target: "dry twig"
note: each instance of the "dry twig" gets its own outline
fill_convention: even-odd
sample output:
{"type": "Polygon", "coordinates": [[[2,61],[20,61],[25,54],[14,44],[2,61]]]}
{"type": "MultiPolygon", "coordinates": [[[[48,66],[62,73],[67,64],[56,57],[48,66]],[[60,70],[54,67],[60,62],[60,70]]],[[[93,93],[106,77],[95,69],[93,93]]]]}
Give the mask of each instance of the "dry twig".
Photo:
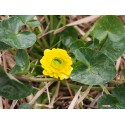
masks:
{"type": "Polygon", "coordinates": [[[67,108],[69,109],[73,109],[75,106],[79,95],[82,88],[81,86],[80,88],[77,92],[72,101],[69,107],[67,108]]]}
{"type": "Polygon", "coordinates": [[[18,101],[19,100],[13,100],[12,105],[11,104],[10,109],[14,109],[14,108],[16,105],[18,101]]]}
{"type": "Polygon", "coordinates": [[[58,96],[60,85],[60,80],[57,85],[56,91],[55,92],[52,98],[50,103],[50,107],[53,108],[53,107],[55,100],[58,96]]]}
{"type": "MultiPolygon", "coordinates": [[[[45,92],[46,88],[46,86],[44,86],[41,90],[40,89],[29,103],[30,104],[34,104],[34,103],[39,97],[39,95],[40,97],[42,93],[45,92]]],[[[48,82],[48,88],[52,83],[54,82],[48,82]]]]}
{"type": "Polygon", "coordinates": [[[3,105],[2,98],[0,95],[0,109],[3,109],[3,105]]]}
{"type": "Polygon", "coordinates": [[[89,92],[92,87],[92,85],[90,85],[85,92],[83,92],[82,96],[78,99],[77,104],[81,103],[86,97],[87,96],[89,92]]]}

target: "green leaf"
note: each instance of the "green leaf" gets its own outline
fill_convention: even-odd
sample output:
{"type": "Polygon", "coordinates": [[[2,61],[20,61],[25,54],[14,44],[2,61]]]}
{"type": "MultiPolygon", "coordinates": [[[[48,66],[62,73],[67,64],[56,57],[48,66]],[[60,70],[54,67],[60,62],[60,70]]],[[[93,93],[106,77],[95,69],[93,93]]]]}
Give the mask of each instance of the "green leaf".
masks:
{"type": "Polygon", "coordinates": [[[117,98],[117,99],[121,104],[125,106],[125,83],[122,84],[115,88],[112,92],[113,96],[117,98]]]}
{"type": "Polygon", "coordinates": [[[26,24],[26,22],[27,22],[33,19],[34,17],[34,15],[17,15],[19,16],[15,16],[13,17],[17,17],[22,20],[22,22],[26,24]]]}
{"type": "Polygon", "coordinates": [[[10,74],[6,73],[0,65],[0,96],[4,96],[2,97],[12,100],[16,100],[26,97],[31,94],[32,90],[32,88],[31,84],[24,82],[22,82],[16,79],[10,74]]]}
{"type": "Polygon", "coordinates": [[[112,96],[112,95],[105,95],[99,99],[98,102],[98,108],[101,109],[120,109],[125,108],[125,107],[121,106],[121,105],[117,99],[115,99],[117,98],[112,96]]]}
{"type": "Polygon", "coordinates": [[[78,49],[85,46],[82,40],[77,40],[76,42],[72,43],[72,45],[70,47],[70,51],[74,53],[76,49],[78,49]]]}
{"type": "Polygon", "coordinates": [[[112,90],[112,95],[105,95],[101,97],[98,101],[98,107],[101,108],[112,108],[121,109],[125,109],[125,83],[120,84],[119,86],[112,90]]]}
{"type": "Polygon", "coordinates": [[[92,48],[94,48],[94,42],[92,41],[88,41],[85,45],[85,47],[92,48]]]}
{"type": "Polygon", "coordinates": [[[105,53],[106,55],[110,57],[113,61],[116,61],[125,51],[125,35],[124,38],[121,40],[117,42],[112,42],[111,40],[107,39],[105,43],[101,49],[101,52],[105,53]]]}
{"type": "Polygon", "coordinates": [[[125,68],[123,68],[122,70],[122,74],[125,78],[125,68]]]}
{"type": "Polygon", "coordinates": [[[30,64],[29,57],[26,51],[24,50],[18,50],[16,55],[16,59],[14,60],[16,60],[16,64],[12,70],[9,72],[12,74],[22,74],[27,73],[30,67],[30,64]]]}
{"type": "Polygon", "coordinates": [[[27,31],[22,32],[20,33],[19,31],[21,27],[23,24],[21,20],[19,18],[15,17],[12,17],[6,20],[2,21],[2,23],[0,23],[0,41],[1,45],[2,43],[14,48],[21,49],[29,48],[30,47],[35,43],[36,39],[36,35],[34,33],[27,31]]]}
{"type": "Polygon", "coordinates": [[[27,103],[21,103],[23,104],[19,105],[18,109],[32,109],[32,106],[27,103]]]}
{"type": "Polygon", "coordinates": [[[37,20],[32,19],[35,17],[32,15],[17,15],[19,16],[14,16],[20,19],[24,24],[29,26],[32,27],[36,27],[40,26],[40,22],[37,20]]]}
{"type": "Polygon", "coordinates": [[[108,35],[108,37],[111,41],[116,42],[120,41],[123,37],[124,33],[124,29],[123,24],[120,19],[116,16],[112,16],[108,15],[106,16],[102,16],[96,23],[92,32],[91,33],[93,37],[99,39],[97,40],[101,41],[107,37],[108,35]]]}
{"type": "Polygon", "coordinates": [[[93,39],[94,47],[94,48],[98,48],[99,46],[99,40],[95,38],[93,39]]]}
{"type": "Polygon", "coordinates": [[[1,28],[3,28],[3,27],[11,32],[16,33],[18,33],[20,29],[20,27],[24,25],[23,23],[19,18],[15,17],[11,17],[11,18],[4,20],[1,22],[1,28]]]}
{"type": "Polygon", "coordinates": [[[10,47],[10,46],[2,42],[0,42],[0,51],[3,50],[4,50],[10,47]]]}
{"type": "Polygon", "coordinates": [[[31,32],[27,31],[22,32],[18,34],[13,33],[4,28],[0,29],[0,37],[1,41],[0,42],[2,42],[8,45],[9,46],[14,47],[12,48],[23,49],[31,47],[35,42],[36,40],[36,35],[31,32]]]}
{"type": "Polygon", "coordinates": [[[60,39],[65,46],[70,47],[72,43],[76,42],[77,38],[78,38],[78,34],[76,30],[72,27],[69,27],[67,28],[63,31],[60,33],[60,39]]]}
{"type": "Polygon", "coordinates": [[[113,61],[104,54],[100,52],[92,50],[88,48],[81,48],[77,50],[76,49],[75,55],[78,60],[83,63],[83,64],[76,66],[73,70],[71,74],[71,79],[74,81],[76,81],[84,84],[93,85],[105,84],[106,83],[114,78],[116,74],[116,71],[113,61]]]}
{"type": "Polygon", "coordinates": [[[20,44],[20,47],[17,49],[23,49],[31,47],[36,41],[36,35],[31,32],[27,31],[23,31],[25,32],[22,32],[17,35],[17,39],[20,44]]]}
{"type": "Polygon", "coordinates": [[[36,20],[32,20],[28,22],[27,21],[27,25],[29,25],[31,27],[36,27],[40,26],[40,22],[36,20]]]}

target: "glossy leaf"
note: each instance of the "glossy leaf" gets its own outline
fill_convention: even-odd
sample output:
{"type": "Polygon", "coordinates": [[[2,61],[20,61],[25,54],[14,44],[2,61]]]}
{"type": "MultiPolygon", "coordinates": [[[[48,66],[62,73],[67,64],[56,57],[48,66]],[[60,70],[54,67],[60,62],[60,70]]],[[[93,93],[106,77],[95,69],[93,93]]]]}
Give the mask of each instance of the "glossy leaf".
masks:
{"type": "Polygon", "coordinates": [[[2,28],[4,29],[0,29],[0,35],[1,41],[0,42],[2,42],[14,48],[21,49],[29,48],[30,47],[35,43],[36,39],[36,35],[31,32],[27,31],[25,31],[21,33],[17,34],[11,32],[6,29],[2,28]]]}
{"type": "Polygon", "coordinates": [[[108,36],[108,37],[111,41],[116,42],[120,41],[123,37],[124,33],[124,29],[123,25],[124,26],[120,19],[116,16],[112,16],[108,15],[106,16],[102,16],[96,23],[92,32],[91,33],[93,37],[99,39],[97,40],[102,41],[104,39],[108,36]]]}
{"type": "Polygon", "coordinates": [[[98,102],[98,108],[101,109],[118,109],[125,108],[125,107],[121,106],[121,105],[117,99],[115,99],[117,98],[112,96],[112,95],[105,95],[99,99],[98,102]]]}
{"type": "Polygon", "coordinates": [[[105,43],[101,49],[101,51],[111,58],[114,62],[115,61],[125,52],[125,35],[124,38],[121,40],[117,42],[112,42],[111,40],[107,39],[105,43]]]}
{"type": "Polygon", "coordinates": [[[30,105],[27,103],[21,103],[23,104],[19,105],[18,109],[32,109],[31,105],[30,105]]]}
{"type": "Polygon", "coordinates": [[[27,21],[27,25],[29,25],[31,27],[36,27],[40,26],[40,22],[36,20],[32,20],[28,22],[27,21]]]}
{"type": "Polygon", "coordinates": [[[115,67],[113,61],[108,57],[104,54],[100,52],[92,50],[88,48],[81,48],[77,50],[76,49],[75,55],[78,61],[82,62],[82,64],[75,67],[72,72],[70,78],[74,81],[76,81],[84,84],[95,85],[104,84],[111,80],[115,77],[116,73],[115,67]]]}
{"type": "Polygon", "coordinates": [[[112,90],[112,95],[105,95],[101,97],[98,101],[98,107],[101,108],[112,108],[121,109],[125,109],[125,83],[123,83],[117,87],[116,88],[112,90]]]}
{"type": "Polygon", "coordinates": [[[78,49],[85,46],[82,40],[77,40],[76,42],[72,43],[72,45],[70,47],[70,51],[74,53],[76,49],[78,49]]]}
{"type": "Polygon", "coordinates": [[[125,83],[122,84],[115,88],[112,92],[113,96],[114,96],[118,99],[116,100],[119,100],[120,103],[125,106],[125,83]]]}
{"type": "Polygon", "coordinates": [[[8,99],[12,100],[16,100],[26,97],[31,94],[32,90],[32,88],[31,84],[24,82],[22,82],[16,79],[10,74],[6,73],[0,65],[0,96],[1,96],[8,99]]]}
{"type": "Polygon", "coordinates": [[[11,69],[10,73],[15,74],[23,74],[28,72],[30,65],[29,57],[26,51],[24,50],[18,50],[16,55],[16,59],[14,60],[16,60],[16,64],[12,70],[11,69]]]}
{"type": "Polygon", "coordinates": [[[122,74],[125,78],[125,68],[123,68],[122,70],[122,74]]]}
{"type": "Polygon", "coordinates": [[[2,42],[0,42],[0,51],[3,50],[4,50],[10,47],[10,46],[2,42]]]}
{"type": "Polygon", "coordinates": [[[15,33],[15,34],[19,32],[20,28],[20,27],[24,25],[23,23],[19,18],[15,17],[11,17],[11,18],[4,20],[1,22],[1,28],[4,28],[9,31],[15,33]]]}
{"type": "Polygon", "coordinates": [[[11,47],[19,49],[23,49],[31,47],[35,42],[36,40],[36,35],[34,33],[27,31],[22,32],[20,33],[19,31],[22,25],[24,25],[20,19],[16,17],[12,17],[6,20],[2,21],[2,23],[0,23],[0,40],[1,44],[3,43],[11,47]]]}
{"type": "Polygon", "coordinates": [[[94,48],[98,48],[99,46],[99,40],[95,38],[93,39],[94,47],[94,48]]]}
{"type": "Polygon", "coordinates": [[[62,42],[65,46],[70,47],[72,43],[76,42],[77,38],[78,38],[78,34],[76,30],[72,27],[69,27],[67,28],[63,31],[60,33],[60,38],[62,42]]]}
{"type": "Polygon", "coordinates": [[[17,17],[22,20],[22,22],[26,24],[26,22],[27,22],[33,19],[34,17],[34,15],[19,15],[14,17],[17,17]]]}

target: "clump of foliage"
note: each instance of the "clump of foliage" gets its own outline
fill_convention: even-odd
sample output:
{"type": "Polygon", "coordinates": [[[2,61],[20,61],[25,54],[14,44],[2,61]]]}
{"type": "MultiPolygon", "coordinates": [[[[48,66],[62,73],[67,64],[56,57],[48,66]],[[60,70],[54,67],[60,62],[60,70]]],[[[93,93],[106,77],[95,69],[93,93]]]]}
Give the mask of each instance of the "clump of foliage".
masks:
{"type": "MultiPolygon", "coordinates": [[[[0,22],[0,51],[3,52],[9,51],[13,55],[15,59],[15,64],[13,68],[9,68],[5,70],[6,67],[0,65],[0,96],[9,100],[19,100],[24,99],[29,96],[33,97],[26,103],[19,103],[20,106],[16,108],[35,108],[35,104],[40,104],[41,109],[43,104],[48,104],[49,101],[49,107],[46,108],[54,108],[54,106],[50,99],[50,98],[55,99],[57,98],[59,92],[59,88],[61,85],[68,86],[68,90],[72,98],[72,93],[76,93],[81,86],[83,87],[79,91],[84,91],[89,93],[91,91],[104,91],[105,93],[98,101],[98,108],[125,108],[124,102],[125,98],[125,85],[123,80],[119,83],[113,81],[117,74],[115,63],[119,57],[121,57],[125,50],[125,32],[123,23],[118,16],[109,16],[101,16],[86,33],[83,37],[79,36],[78,31],[72,26],[66,26],[66,16],[61,16],[61,19],[57,16],[45,16],[45,23],[41,24],[37,19],[34,19],[34,16],[13,16],[0,22]],[[41,67],[40,60],[44,54],[44,50],[58,48],[66,50],[72,59],[73,64],[72,65],[73,69],[68,80],[62,80],[49,77],[46,76],[42,73],[44,69],[41,67]],[[44,27],[50,23],[50,28],[48,34],[44,34],[44,27]],[[57,34],[53,32],[61,27],[65,28],[57,34]],[[86,42],[86,38],[91,36],[91,40],[86,42]],[[48,88],[49,86],[50,95],[48,95],[48,88]],[[47,94],[43,92],[47,89],[47,94]]],[[[80,97],[77,97],[78,101],[75,102],[81,106],[78,108],[85,108],[81,101],[80,97]]],[[[87,93],[86,97],[89,101],[93,101],[93,95],[88,95],[87,93]]],[[[74,94],[75,98],[77,94],[74,94]]]]}

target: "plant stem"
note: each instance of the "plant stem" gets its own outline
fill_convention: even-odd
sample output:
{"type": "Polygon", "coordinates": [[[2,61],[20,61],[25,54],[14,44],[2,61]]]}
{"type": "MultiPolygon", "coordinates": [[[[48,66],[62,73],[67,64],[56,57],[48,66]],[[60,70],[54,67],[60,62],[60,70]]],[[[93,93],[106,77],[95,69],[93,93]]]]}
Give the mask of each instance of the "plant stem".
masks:
{"type": "Polygon", "coordinates": [[[112,80],[108,83],[116,84],[117,84],[117,85],[125,82],[125,80],[118,81],[112,80]]]}
{"type": "Polygon", "coordinates": [[[49,23],[49,20],[47,15],[45,16],[44,17],[46,21],[46,23],[49,23]]]}
{"type": "Polygon", "coordinates": [[[64,27],[66,24],[66,16],[64,15],[60,16],[62,17],[62,22],[64,27]]]}
{"type": "MultiPolygon", "coordinates": [[[[49,48],[49,45],[48,43],[44,37],[41,37],[42,41],[39,40],[39,38],[37,38],[37,41],[42,46],[44,45],[41,43],[43,41],[44,44],[46,48],[49,48]]],[[[39,31],[40,31],[40,33],[43,33],[45,31],[42,25],[41,25],[41,27],[39,27],[39,31]],[[42,29],[41,28],[42,28],[42,29]]]]}
{"type": "Polygon", "coordinates": [[[51,15],[50,18],[50,29],[53,30],[54,23],[52,22],[54,22],[53,15],[51,15]]]}
{"type": "Polygon", "coordinates": [[[34,51],[30,51],[30,54],[34,56],[35,58],[40,59],[42,57],[37,53],[32,52],[34,51]]]}
{"type": "Polygon", "coordinates": [[[62,17],[61,19],[58,24],[57,23],[56,29],[60,28],[60,27],[62,24],[62,17]]]}
{"type": "Polygon", "coordinates": [[[57,81],[59,79],[51,78],[32,78],[20,76],[15,76],[17,79],[27,81],[38,82],[42,82],[53,81],[57,81]]]}
{"type": "Polygon", "coordinates": [[[73,94],[71,89],[67,80],[65,80],[66,82],[67,87],[71,97],[73,98],[73,94]]]}
{"type": "Polygon", "coordinates": [[[110,94],[110,93],[107,88],[103,85],[100,85],[103,90],[106,94],[110,94]]]}
{"type": "Polygon", "coordinates": [[[11,48],[8,48],[8,49],[10,52],[11,53],[15,56],[16,56],[16,52],[11,48]]]}
{"type": "Polygon", "coordinates": [[[101,41],[101,42],[99,46],[99,50],[101,50],[101,49],[105,43],[106,42],[107,36],[101,41]]]}
{"type": "Polygon", "coordinates": [[[58,45],[62,42],[61,41],[60,39],[58,42],[53,45],[50,49],[54,48],[56,46],[60,46],[58,45]]]}
{"type": "Polygon", "coordinates": [[[44,47],[41,41],[37,38],[37,43],[38,43],[40,47],[44,48],[44,47]]]}
{"type": "Polygon", "coordinates": [[[85,34],[82,38],[82,40],[85,40],[90,34],[94,28],[94,24],[85,34]]]}
{"type": "MultiPolygon", "coordinates": [[[[54,17],[52,16],[50,16],[50,30],[53,30],[54,28],[54,17]]],[[[50,47],[53,43],[54,39],[53,33],[51,33],[50,36],[50,47]]]]}
{"type": "MultiPolygon", "coordinates": [[[[73,83],[71,84],[70,82],[69,85],[71,88],[72,89],[78,90],[80,87],[80,85],[76,85],[73,83]]],[[[103,89],[101,87],[97,87],[93,86],[91,89],[91,90],[100,91],[103,89]]],[[[86,90],[88,87],[87,85],[82,85],[82,91],[86,90]]],[[[106,87],[110,92],[112,90],[116,87],[106,87]]],[[[67,86],[65,82],[62,82],[63,85],[67,86]]]]}

